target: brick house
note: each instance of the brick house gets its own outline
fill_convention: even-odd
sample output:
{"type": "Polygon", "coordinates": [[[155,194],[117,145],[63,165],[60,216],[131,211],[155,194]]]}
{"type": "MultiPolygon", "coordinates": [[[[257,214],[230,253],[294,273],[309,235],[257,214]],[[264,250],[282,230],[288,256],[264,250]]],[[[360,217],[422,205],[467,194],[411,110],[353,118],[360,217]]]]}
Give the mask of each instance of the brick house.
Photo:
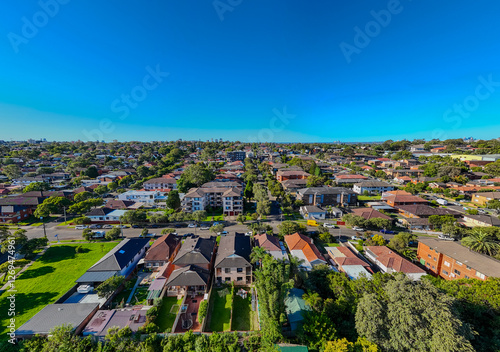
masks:
{"type": "Polygon", "coordinates": [[[217,282],[234,282],[235,285],[250,285],[252,282],[252,265],[250,261],[250,256],[252,248],[250,236],[247,236],[243,234],[235,233],[236,234],[221,237],[217,255],[215,262],[215,274],[217,282]]]}

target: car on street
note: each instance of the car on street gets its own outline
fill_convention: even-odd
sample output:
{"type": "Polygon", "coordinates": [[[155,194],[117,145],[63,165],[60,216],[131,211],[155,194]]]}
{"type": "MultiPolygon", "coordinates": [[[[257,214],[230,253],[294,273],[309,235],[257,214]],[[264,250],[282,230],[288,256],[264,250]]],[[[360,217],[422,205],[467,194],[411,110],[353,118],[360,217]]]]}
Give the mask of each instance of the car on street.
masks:
{"type": "Polygon", "coordinates": [[[353,229],[353,230],[361,232],[366,231],[364,229],[356,226],[355,226],[351,228],[353,229]]]}
{"type": "Polygon", "coordinates": [[[327,227],[325,228],[330,228],[334,229],[337,228],[334,224],[328,223],[324,223],[323,226],[327,227]]]}
{"type": "Polygon", "coordinates": [[[391,230],[381,229],[378,231],[385,234],[394,234],[395,232],[391,230]]]}
{"type": "Polygon", "coordinates": [[[129,228],[129,226],[125,225],[116,225],[117,228],[123,228],[121,229],[129,228]]]}
{"type": "Polygon", "coordinates": [[[208,226],[202,226],[201,225],[200,230],[208,230],[211,228],[208,226]]]}
{"type": "Polygon", "coordinates": [[[183,234],[182,237],[189,237],[194,236],[194,233],[185,233],[187,234],[183,234]]]}
{"type": "Polygon", "coordinates": [[[217,235],[224,236],[226,236],[228,233],[228,231],[221,231],[223,232],[218,232],[217,235]]]}
{"type": "Polygon", "coordinates": [[[141,226],[139,225],[132,225],[132,228],[141,228],[141,226]]]}
{"type": "Polygon", "coordinates": [[[112,225],[106,224],[107,225],[103,225],[102,228],[105,229],[111,229],[114,227],[112,225]]]}
{"type": "Polygon", "coordinates": [[[87,228],[87,226],[85,225],[76,225],[75,228],[77,230],[82,230],[87,228]]]}
{"type": "Polygon", "coordinates": [[[360,240],[362,239],[356,236],[351,236],[351,240],[360,240]]]}
{"type": "Polygon", "coordinates": [[[197,226],[198,225],[194,223],[190,223],[189,225],[188,223],[188,228],[196,228],[197,226]]]}
{"type": "Polygon", "coordinates": [[[443,234],[439,234],[438,237],[438,239],[449,241],[455,241],[455,239],[454,238],[449,236],[450,235],[443,234]]]}
{"type": "Polygon", "coordinates": [[[92,229],[100,229],[102,226],[98,224],[92,224],[94,225],[90,225],[89,228],[92,229]]]}

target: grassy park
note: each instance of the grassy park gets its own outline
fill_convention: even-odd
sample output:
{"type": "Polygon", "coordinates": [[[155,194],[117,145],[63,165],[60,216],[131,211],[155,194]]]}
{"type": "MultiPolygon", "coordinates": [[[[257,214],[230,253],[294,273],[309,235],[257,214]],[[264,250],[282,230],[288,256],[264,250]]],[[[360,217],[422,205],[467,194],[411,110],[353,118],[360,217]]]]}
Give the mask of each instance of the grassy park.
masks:
{"type": "MultiPolygon", "coordinates": [[[[74,286],[75,282],[88,268],[94,264],[117,244],[115,241],[110,243],[67,244],[53,245],[35,262],[15,280],[16,300],[16,328],[18,328],[48,304],[52,303],[74,286]],[[81,245],[81,251],[77,253],[76,248],[81,245]]],[[[10,293],[6,291],[0,296],[0,311],[7,313],[10,301],[6,298],[10,293]]],[[[1,339],[5,339],[7,335],[8,316],[4,314],[2,320],[1,339]]]]}

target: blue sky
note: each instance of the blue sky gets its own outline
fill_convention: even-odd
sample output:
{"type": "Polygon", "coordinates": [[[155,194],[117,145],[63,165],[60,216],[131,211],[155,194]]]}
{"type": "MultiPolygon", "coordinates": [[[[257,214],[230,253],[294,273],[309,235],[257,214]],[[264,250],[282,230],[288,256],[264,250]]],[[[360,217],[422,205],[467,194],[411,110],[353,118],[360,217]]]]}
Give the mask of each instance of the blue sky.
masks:
{"type": "Polygon", "coordinates": [[[224,138],[228,140],[290,142],[368,141],[409,138],[498,138],[500,102],[500,32],[497,25],[500,2],[492,0],[477,2],[458,0],[451,1],[397,0],[386,1],[272,0],[96,1],[57,0],[21,1],[9,0],[0,14],[0,139],[46,138],[50,140],[155,140],[224,138]]]}

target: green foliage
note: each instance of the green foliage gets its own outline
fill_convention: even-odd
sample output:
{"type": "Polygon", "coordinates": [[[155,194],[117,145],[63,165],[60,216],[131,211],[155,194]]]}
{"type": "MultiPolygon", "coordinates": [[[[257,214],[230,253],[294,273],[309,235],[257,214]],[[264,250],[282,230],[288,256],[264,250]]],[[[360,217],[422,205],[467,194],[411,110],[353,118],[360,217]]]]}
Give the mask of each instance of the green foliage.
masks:
{"type": "Polygon", "coordinates": [[[166,203],[167,207],[170,209],[176,210],[180,208],[181,204],[181,203],[178,190],[173,190],[169,192],[166,203]]]}
{"type": "Polygon", "coordinates": [[[500,251],[500,245],[497,239],[495,238],[488,232],[478,228],[476,228],[466,237],[462,238],[461,243],[465,246],[477,252],[487,254],[493,256],[500,251]]]}
{"type": "Polygon", "coordinates": [[[203,321],[203,320],[206,316],[208,308],[208,302],[207,300],[203,300],[200,304],[198,313],[198,317],[199,321],[203,321]]]}
{"type": "Polygon", "coordinates": [[[366,220],[362,217],[351,213],[349,214],[345,214],[342,218],[343,222],[344,220],[348,226],[353,226],[362,227],[362,228],[366,226],[366,220]]]}
{"type": "Polygon", "coordinates": [[[296,233],[296,232],[304,234],[306,232],[307,228],[306,226],[297,222],[291,221],[283,221],[282,223],[278,225],[278,231],[279,231],[278,235],[282,238],[286,235],[288,235],[296,233]]]}
{"type": "Polygon", "coordinates": [[[112,276],[103,282],[98,286],[95,289],[95,290],[99,297],[109,298],[123,283],[126,279],[122,276],[112,276]]]}
{"type": "Polygon", "coordinates": [[[326,343],[336,337],[336,330],[333,322],[326,313],[314,311],[306,312],[305,313],[303,324],[301,329],[298,334],[299,338],[301,342],[316,350],[324,347],[326,343]]]}
{"type": "Polygon", "coordinates": [[[31,183],[28,185],[23,189],[23,193],[25,193],[33,191],[46,191],[50,189],[50,184],[49,184],[45,182],[33,182],[35,183],[31,183]]]}
{"type": "Polygon", "coordinates": [[[185,169],[177,183],[179,191],[183,193],[187,192],[190,188],[194,187],[198,187],[204,183],[208,182],[214,179],[213,172],[203,163],[198,163],[189,166],[185,169]]]}
{"type": "Polygon", "coordinates": [[[111,229],[107,231],[106,230],[105,239],[108,240],[113,240],[118,239],[121,235],[121,229],[115,227],[111,229]]]}
{"type": "Polygon", "coordinates": [[[473,337],[470,327],[461,321],[454,306],[455,300],[448,296],[442,294],[430,283],[413,281],[399,274],[396,279],[385,284],[383,288],[385,294],[381,297],[374,294],[365,294],[360,300],[356,312],[356,328],[359,334],[380,346],[384,349],[390,351],[474,351],[469,339],[473,337]]]}
{"type": "Polygon", "coordinates": [[[89,224],[91,223],[91,219],[87,217],[83,216],[84,217],[79,217],[74,219],[73,221],[76,225],[89,224]]]}

